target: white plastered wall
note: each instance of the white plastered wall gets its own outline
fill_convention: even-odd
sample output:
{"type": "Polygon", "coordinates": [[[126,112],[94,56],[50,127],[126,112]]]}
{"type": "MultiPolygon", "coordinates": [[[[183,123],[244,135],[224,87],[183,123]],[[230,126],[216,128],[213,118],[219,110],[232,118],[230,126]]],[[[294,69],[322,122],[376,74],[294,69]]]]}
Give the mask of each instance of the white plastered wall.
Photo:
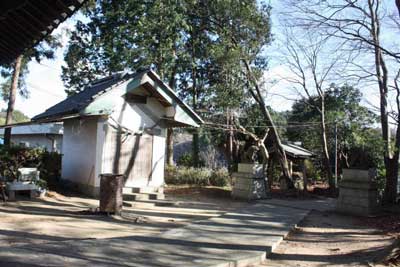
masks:
{"type": "Polygon", "coordinates": [[[95,187],[98,186],[97,179],[99,172],[98,166],[96,166],[98,144],[97,140],[98,136],[98,117],[94,117],[90,118],[71,119],[64,121],[63,153],[62,164],[62,179],[67,180],[73,183],[87,186],[90,190],[95,187]]]}

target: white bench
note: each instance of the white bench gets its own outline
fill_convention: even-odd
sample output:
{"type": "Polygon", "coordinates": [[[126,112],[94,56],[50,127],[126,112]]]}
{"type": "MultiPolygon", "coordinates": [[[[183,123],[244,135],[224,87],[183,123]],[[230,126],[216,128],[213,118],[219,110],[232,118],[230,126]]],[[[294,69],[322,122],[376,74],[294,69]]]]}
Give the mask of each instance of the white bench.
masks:
{"type": "Polygon", "coordinates": [[[38,187],[34,182],[40,179],[39,177],[40,173],[36,168],[20,168],[19,170],[18,168],[19,175],[18,179],[10,183],[7,183],[6,188],[9,196],[9,200],[15,200],[15,197],[16,191],[29,191],[30,193],[30,197],[32,198],[36,197],[36,193],[39,188],[38,187]]]}

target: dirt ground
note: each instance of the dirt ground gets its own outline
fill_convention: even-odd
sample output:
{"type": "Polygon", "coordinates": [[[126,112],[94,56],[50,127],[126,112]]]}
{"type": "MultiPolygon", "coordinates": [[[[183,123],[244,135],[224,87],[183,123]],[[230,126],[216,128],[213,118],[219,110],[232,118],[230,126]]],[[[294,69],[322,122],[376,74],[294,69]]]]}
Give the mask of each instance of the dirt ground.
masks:
{"type": "MultiPolygon", "coordinates": [[[[133,208],[125,207],[121,216],[110,216],[99,215],[90,211],[98,207],[98,200],[76,196],[67,196],[51,192],[49,196],[40,199],[32,200],[22,196],[15,202],[0,203],[0,247],[21,245],[55,241],[64,241],[74,239],[106,238],[139,235],[156,235],[173,228],[184,226],[193,221],[213,217],[247,204],[243,202],[233,202],[227,199],[216,196],[203,194],[195,190],[181,192],[177,191],[176,194],[166,193],[167,199],[176,204],[171,207],[152,206],[151,203],[140,203],[133,208]]],[[[171,188],[170,192],[176,190],[171,188]]]]}
{"type": "Polygon", "coordinates": [[[312,267],[327,266],[388,266],[388,264],[379,264],[389,252],[388,248],[394,243],[394,236],[376,229],[372,229],[363,219],[355,217],[347,216],[324,212],[312,211],[298,226],[276,249],[261,266],[271,266],[275,267],[280,266],[312,267]]]}

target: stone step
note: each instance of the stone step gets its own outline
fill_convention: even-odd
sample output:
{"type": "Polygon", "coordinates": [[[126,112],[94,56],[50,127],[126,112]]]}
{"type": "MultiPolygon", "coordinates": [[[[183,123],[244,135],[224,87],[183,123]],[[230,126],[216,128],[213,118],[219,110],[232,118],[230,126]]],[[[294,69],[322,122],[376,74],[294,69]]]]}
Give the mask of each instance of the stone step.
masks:
{"type": "Polygon", "coordinates": [[[144,187],[129,187],[130,191],[130,193],[163,193],[163,188],[161,187],[155,187],[148,186],[144,187]]]}
{"type": "Polygon", "coordinates": [[[149,208],[157,206],[160,207],[170,207],[178,205],[174,202],[165,200],[141,200],[139,201],[123,201],[123,206],[128,207],[145,208],[149,208]]]}
{"type": "Polygon", "coordinates": [[[156,200],[165,199],[165,195],[161,193],[124,193],[123,196],[123,200],[129,201],[148,200],[156,200]]]}

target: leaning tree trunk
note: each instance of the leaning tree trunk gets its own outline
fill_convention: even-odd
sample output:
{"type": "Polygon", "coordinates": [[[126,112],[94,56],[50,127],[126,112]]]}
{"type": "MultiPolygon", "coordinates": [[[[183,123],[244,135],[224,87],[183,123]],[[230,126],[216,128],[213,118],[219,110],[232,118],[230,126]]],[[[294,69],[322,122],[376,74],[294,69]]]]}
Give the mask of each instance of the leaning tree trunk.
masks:
{"type": "Polygon", "coordinates": [[[255,90],[251,89],[249,91],[253,98],[258,104],[269,128],[271,132],[271,137],[274,143],[276,153],[278,157],[284,176],[288,183],[288,188],[293,188],[292,176],[289,170],[288,160],[287,159],[286,154],[282,145],[278,131],[274,123],[271,115],[266,105],[256,78],[248,61],[244,59],[242,59],[247,71],[247,75],[253,84],[255,90]]]}
{"type": "MultiPolygon", "coordinates": [[[[23,56],[21,55],[16,58],[13,74],[12,81],[9,94],[8,100],[8,104],[5,124],[7,125],[12,123],[13,122],[12,118],[14,109],[17,90],[18,86],[18,82],[20,74],[21,65],[23,56]]],[[[6,128],[4,132],[4,145],[9,146],[11,142],[11,129],[13,128],[6,128]]]]}

